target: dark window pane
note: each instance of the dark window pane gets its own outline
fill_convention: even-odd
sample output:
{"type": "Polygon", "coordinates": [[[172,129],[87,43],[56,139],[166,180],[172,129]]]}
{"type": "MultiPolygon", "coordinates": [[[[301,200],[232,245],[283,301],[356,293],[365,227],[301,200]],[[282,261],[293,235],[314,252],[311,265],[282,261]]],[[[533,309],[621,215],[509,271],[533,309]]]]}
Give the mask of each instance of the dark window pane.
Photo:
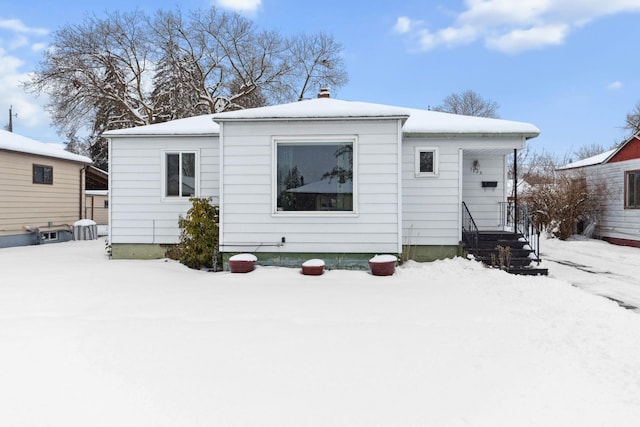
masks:
{"type": "Polygon", "coordinates": [[[182,153],[182,196],[188,196],[190,197],[195,195],[195,153],[182,153]]]}
{"type": "Polygon", "coordinates": [[[629,173],[630,183],[630,191],[631,199],[629,204],[631,208],[632,207],[636,208],[640,207],[640,173],[629,173]]]}
{"type": "Polygon", "coordinates": [[[179,196],[180,184],[180,154],[167,154],[166,183],[166,196],[179,196]]]}
{"type": "Polygon", "coordinates": [[[277,210],[282,211],[353,211],[353,143],[278,143],[277,148],[277,210]]]}
{"type": "Polygon", "coordinates": [[[420,154],[420,173],[434,173],[434,153],[431,151],[421,151],[420,154]]]}
{"type": "Polygon", "coordinates": [[[33,183],[44,184],[53,184],[53,168],[50,166],[37,165],[33,165],[33,183]]]}

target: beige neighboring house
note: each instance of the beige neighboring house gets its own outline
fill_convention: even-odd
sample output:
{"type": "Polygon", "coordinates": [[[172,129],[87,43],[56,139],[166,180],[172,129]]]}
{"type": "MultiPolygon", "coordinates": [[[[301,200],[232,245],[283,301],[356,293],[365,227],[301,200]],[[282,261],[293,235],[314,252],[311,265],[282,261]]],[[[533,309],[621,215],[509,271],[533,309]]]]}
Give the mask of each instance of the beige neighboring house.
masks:
{"type": "Polygon", "coordinates": [[[84,188],[86,167],[91,163],[91,159],[65,151],[58,147],[36,141],[4,130],[0,130],[0,248],[71,240],[73,236],[73,223],[84,217],[84,188]]]}

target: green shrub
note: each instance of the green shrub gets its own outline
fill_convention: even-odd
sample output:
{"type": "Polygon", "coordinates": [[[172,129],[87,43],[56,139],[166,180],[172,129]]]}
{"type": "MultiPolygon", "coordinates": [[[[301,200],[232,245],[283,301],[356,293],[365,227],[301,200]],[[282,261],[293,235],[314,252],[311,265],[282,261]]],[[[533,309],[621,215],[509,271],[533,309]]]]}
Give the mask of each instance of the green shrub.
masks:
{"type": "Polygon", "coordinates": [[[192,205],[185,218],[180,218],[179,225],[181,232],[180,242],[175,248],[171,256],[177,259],[183,264],[191,268],[197,269],[214,267],[214,263],[219,262],[213,259],[217,254],[219,231],[219,207],[210,203],[211,198],[190,198],[192,205]]]}

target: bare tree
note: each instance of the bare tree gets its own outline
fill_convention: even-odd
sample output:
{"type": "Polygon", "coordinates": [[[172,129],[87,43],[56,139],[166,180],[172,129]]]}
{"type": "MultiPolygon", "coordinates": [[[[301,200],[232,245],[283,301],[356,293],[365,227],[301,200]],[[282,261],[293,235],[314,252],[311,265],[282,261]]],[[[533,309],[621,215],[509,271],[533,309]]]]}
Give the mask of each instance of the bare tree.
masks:
{"type": "Polygon", "coordinates": [[[533,215],[539,226],[551,235],[564,240],[576,233],[578,222],[588,223],[597,222],[602,212],[607,193],[606,183],[589,182],[583,170],[559,170],[559,166],[566,163],[566,155],[564,160],[561,164],[551,155],[547,153],[533,155],[524,177],[529,185],[520,198],[533,215]]]}
{"type": "Polygon", "coordinates": [[[580,160],[588,158],[602,153],[608,150],[605,147],[599,144],[594,143],[592,144],[585,145],[581,147],[574,151],[574,155],[576,160],[580,160]]]}
{"type": "Polygon", "coordinates": [[[171,11],[159,11],[151,17],[139,11],[129,13],[109,13],[103,18],[88,16],[81,24],[65,26],[53,33],[53,43],[26,86],[30,90],[49,94],[51,101],[49,107],[56,125],[65,135],[82,127],[92,129],[92,145],[105,130],[137,126],[197,115],[300,99],[313,87],[323,83],[339,87],[348,81],[341,54],[342,46],[324,33],[286,38],[277,32],[261,30],[251,21],[236,13],[227,13],[212,7],[183,14],[179,7],[171,11]]]}
{"type": "Polygon", "coordinates": [[[34,91],[49,93],[51,101],[49,107],[58,128],[66,133],[77,129],[80,123],[90,123],[98,103],[109,103],[120,113],[110,119],[125,127],[152,123],[154,112],[146,97],[147,77],[151,70],[151,53],[141,15],[137,12],[122,14],[116,12],[108,15],[104,20],[90,15],[82,24],[65,26],[53,34],[53,43],[51,48],[45,52],[44,58],[26,86],[34,91]]]}
{"type": "Polygon", "coordinates": [[[640,102],[638,102],[635,107],[631,112],[626,115],[625,129],[629,130],[634,134],[640,132],[640,102]]]}
{"type": "Polygon", "coordinates": [[[340,87],[348,82],[348,76],[341,58],[342,46],[334,40],[332,36],[322,32],[314,35],[304,34],[294,38],[290,42],[289,47],[294,71],[292,75],[292,90],[297,91],[297,100],[305,99],[309,90],[316,90],[320,87],[326,86],[331,87],[340,87]]]}
{"type": "Polygon", "coordinates": [[[485,99],[472,90],[467,90],[460,93],[454,93],[446,97],[441,105],[434,107],[433,110],[438,111],[471,116],[494,118],[498,118],[497,111],[499,106],[496,102],[485,99]]]}

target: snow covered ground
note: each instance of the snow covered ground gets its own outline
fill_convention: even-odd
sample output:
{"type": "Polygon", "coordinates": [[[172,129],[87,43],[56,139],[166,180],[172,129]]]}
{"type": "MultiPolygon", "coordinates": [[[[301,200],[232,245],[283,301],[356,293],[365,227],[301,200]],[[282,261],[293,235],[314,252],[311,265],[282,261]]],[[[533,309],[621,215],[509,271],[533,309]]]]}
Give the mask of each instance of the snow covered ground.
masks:
{"type": "Polygon", "coordinates": [[[545,261],[551,277],[518,277],[462,259],[404,264],[393,276],[377,277],[362,271],[329,271],[321,276],[304,276],[296,269],[261,267],[248,274],[194,272],[172,261],[107,260],[103,240],[17,248],[0,249],[0,426],[190,426],[637,426],[640,419],[640,315],[609,300],[572,286],[570,282],[596,293],[607,290],[635,303],[632,276],[639,277],[638,249],[612,247],[596,241],[544,242],[543,253],[555,261],[545,261]],[[581,270],[566,265],[565,261],[588,267],[581,270]]]}
{"type": "Polygon", "coordinates": [[[612,245],[602,241],[576,236],[566,243],[556,239],[542,239],[541,256],[543,260],[542,266],[549,268],[550,276],[567,281],[587,291],[613,299],[640,314],[640,249],[621,246],[612,245]]]}

